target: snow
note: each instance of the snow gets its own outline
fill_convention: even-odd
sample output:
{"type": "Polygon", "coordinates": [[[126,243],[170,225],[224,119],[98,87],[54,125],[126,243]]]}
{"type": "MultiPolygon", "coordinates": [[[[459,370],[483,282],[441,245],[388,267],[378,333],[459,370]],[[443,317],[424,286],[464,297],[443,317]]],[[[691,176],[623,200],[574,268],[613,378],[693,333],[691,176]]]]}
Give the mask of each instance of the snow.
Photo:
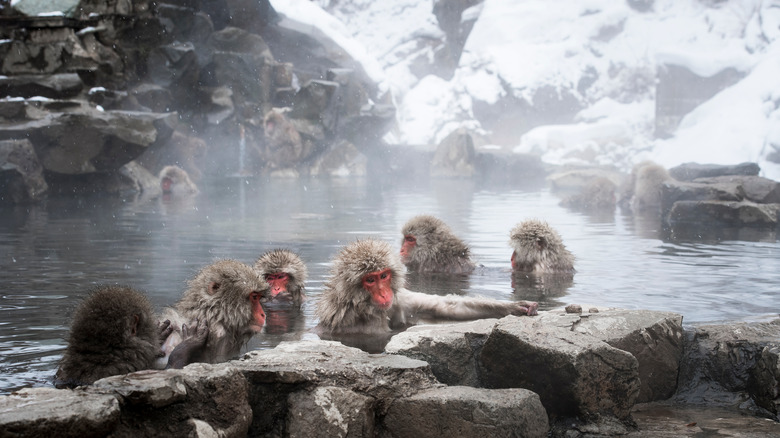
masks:
{"type": "Polygon", "coordinates": [[[537,153],[548,163],[614,164],[626,170],[639,161],[653,159],[668,167],[687,162],[731,164],[747,161],[759,162],[764,176],[780,180],[780,168],[766,159],[780,147],[780,53],[775,47],[780,37],[780,2],[769,0],[730,0],[712,3],[693,0],[655,0],[650,11],[634,11],[626,1],[600,0],[558,0],[552,8],[547,0],[486,0],[467,14],[479,14],[451,80],[430,75],[420,78],[413,74],[415,60],[433,58],[433,39],[441,37],[431,1],[401,0],[381,2],[366,0],[318,1],[343,23],[351,37],[362,42],[384,70],[399,109],[396,142],[432,145],[461,125],[484,133],[483,123],[473,115],[475,102],[493,105],[510,94],[533,105],[537,90],[548,86],[577,100],[583,109],[567,124],[544,125],[529,129],[512,144],[501,145],[518,153],[537,153]],[[657,68],[665,63],[681,66],[702,77],[710,77],[729,67],[745,74],[743,79],[707,100],[685,117],[671,139],[655,139],[655,81],[657,68]],[[591,87],[579,88],[582,79],[594,78],[591,87]]]}

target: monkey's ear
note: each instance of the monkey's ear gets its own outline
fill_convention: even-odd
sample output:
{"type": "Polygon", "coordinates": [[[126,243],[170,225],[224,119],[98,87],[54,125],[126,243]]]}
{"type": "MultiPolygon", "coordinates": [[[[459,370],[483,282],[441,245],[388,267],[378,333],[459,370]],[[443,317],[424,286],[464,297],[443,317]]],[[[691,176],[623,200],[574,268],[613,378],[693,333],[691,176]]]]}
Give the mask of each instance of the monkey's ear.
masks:
{"type": "Polygon", "coordinates": [[[134,314],[132,317],[131,325],[130,329],[132,337],[133,335],[134,337],[137,333],[138,325],[140,318],[138,314],[134,314]]]}
{"type": "Polygon", "coordinates": [[[212,295],[216,294],[220,287],[220,283],[215,282],[211,282],[209,285],[208,292],[211,296],[212,295]]]}

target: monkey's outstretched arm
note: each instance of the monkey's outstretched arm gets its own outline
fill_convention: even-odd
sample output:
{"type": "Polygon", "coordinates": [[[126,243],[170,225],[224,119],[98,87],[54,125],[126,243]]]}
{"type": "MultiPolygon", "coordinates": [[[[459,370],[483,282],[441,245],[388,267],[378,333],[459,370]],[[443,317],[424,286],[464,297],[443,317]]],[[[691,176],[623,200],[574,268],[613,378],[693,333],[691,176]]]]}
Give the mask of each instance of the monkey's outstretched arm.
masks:
{"type": "Polygon", "coordinates": [[[193,327],[189,328],[184,324],[181,331],[183,340],[174,348],[169,357],[166,369],[180,369],[192,362],[192,357],[205,347],[209,331],[208,321],[204,321],[195,320],[193,327]]]}
{"type": "Polygon", "coordinates": [[[397,303],[400,309],[406,317],[419,316],[440,319],[463,320],[472,320],[486,318],[495,318],[510,315],[536,315],[538,306],[536,302],[518,301],[502,301],[484,298],[465,297],[453,295],[443,296],[425,294],[401,289],[397,295],[397,303]]]}

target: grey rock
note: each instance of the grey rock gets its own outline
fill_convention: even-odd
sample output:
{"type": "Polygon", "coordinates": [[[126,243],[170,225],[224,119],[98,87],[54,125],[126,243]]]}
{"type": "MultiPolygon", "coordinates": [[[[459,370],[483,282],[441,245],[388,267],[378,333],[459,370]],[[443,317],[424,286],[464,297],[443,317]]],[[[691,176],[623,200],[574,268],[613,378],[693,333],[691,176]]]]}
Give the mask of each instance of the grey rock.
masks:
{"type": "Polygon", "coordinates": [[[558,172],[551,174],[547,178],[550,183],[553,190],[564,192],[578,192],[594,181],[600,178],[606,178],[610,181],[617,187],[624,186],[628,178],[627,175],[612,169],[592,168],[584,168],[582,169],[575,169],[558,172]]]}
{"type": "Polygon", "coordinates": [[[59,99],[65,99],[74,97],[80,93],[84,88],[84,84],[76,73],[61,73],[63,74],[45,75],[32,75],[0,76],[0,96],[5,96],[29,98],[37,96],[59,99]]]}
{"type": "Polygon", "coordinates": [[[317,387],[310,391],[301,391],[290,394],[288,398],[287,431],[291,437],[301,437],[326,436],[333,437],[358,437],[374,436],[374,420],[373,399],[350,390],[337,387],[317,387]]]}
{"type": "MultiPolygon", "coordinates": [[[[751,381],[771,385],[772,364],[774,348],[780,345],[780,318],[769,322],[696,325],[691,331],[686,331],[685,350],[679,377],[678,391],[675,395],[675,400],[689,403],[706,404],[713,406],[736,406],[752,398],[759,400],[761,405],[771,409],[771,400],[777,400],[770,386],[758,388],[751,381]],[[764,353],[766,347],[770,348],[764,353]]],[[[777,415],[777,411],[773,411],[773,415],[777,415]]]]}
{"type": "Polygon", "coordinates": [[[172,436],[188,436],[192,434],[204,434],[200,436],[246,437],[254,414],[249,402],[248,382],[242,373],[227,364],[213,365],[196,363],[179,370],[157,371],[151,370],[110,377],[97,381],[89,390],[97,395],[104,394],[114,394],[121,399],[121,420],[112,436],[158,436],[161,430],[172,436]]]}
{"type": "Polygon", "coordinates": [[[48,186],[43,176],[43,170],[32,145],[28,140],[1,140],[0,145],[0,201],[5,202],[20,203],[40,201],[44,198],[48,190],[48,186]]]}
{"type": "Polygon", "coordinates": [[[427,389],[409,397],[396,400],[391,406],[383,420],[383,430],[378,436],[383,437],[439,437],[443,436],[460,437],[546,437],[549,429],[547,414],[536,393],[522,389],[502,389],[492,390],[458,386],[427,389]]]}
{"type": "Polygon", "coordinates": [[[732,201],[737,202],[742,200],[746,197],[741,187],[737,182],[729,181],[714,181],[709,183],[701,182],[688,182],[671,180],[661,185],[661,211],[667,215],[677,201],[732,201]]]}
{"type": "Polygon", "coordinates": [[[758,406],[770,412],[776,421],[780,421],[780,345],[774,342],[774,345],[765,346],[761,351],[755,367],[752,371],[748,383],[748,389],[758,406]]]}
{"type": "Polygon", "coordinates": [[[479,351],[487,338],[493,330],[498,320],[494,319],[484,319],[471,322],[450,324],[442,324],[423,326],[414,326],[405,331],[394,336],[385,347],[386,352],[423,360],[429,363],[432,371],[440,382],[450,385],[482,386],[477,371],[477,360],[479,351]]]}
{"type": "Polygon", "coordinates": [[[698,178],[713,177],[729,175],[744,175],[753,176],[758,175],[760,168],[757,163],[748,162],[732,165],[724,165],[691,163],[685,163],[670,169],[669,172],[672,177],[680,181],[692,181],[698,178]]]}
{"type": "Polygon", "coordinates": [[[780,183],[767,178],[751,175],[746,176],[738,175],[723,176],[706,178],[699,178],[693,181],[696,183],[713,184],[734,184],[738,186],[745,199],[758,203],[780,203],[780,183]]]}
{"type": "Polygon", "coordinates": [[[43,112],[36,118],[15,122],[0,126],[0,139],[26,136],[32,143],[43,167],[48,171],[71,175],[101,172],[115,171],[138,156],[147,148],[158,142],[165,142],[171,135],[176,118],[176,113],[147,113],[123,111],[100,111],[86,106],[65,112],[43,112]]]}
{"type": "Polygon", "coordinates": [[[552,416],[587,416],[600,415],[613,416],[621,420],[627,420],[640,389],[638,362],[630,353],[615,348],[593,337],[554,327],[545,326],[539,318],[507,317],[500,320],[483,347],[479,355],[479,371],[485,386],[491,388],[526,388],[538,393],[547,412],[552,416]]]}
{"type": "Polygon", "coordinates": [[[642,310],[612,310],[595,314],[585,315],[572,325],[572,331],[593,336],[604,341],[613,347],[629,352],[637,359],[639,365],[640,389],[636,403],[667,399],[675,393],[679,368],[684,346],[682,315],[669,312],[657,312],[642,310]]]}
{"type": "Polygon", "coordinates": [[[673,225],[678,224],[718,224],[722,226],[736,226],[774,227],[778,225],[778,210],[780,210],[780,204],[758,204],[747,201],[736,202],[724,201],[679,201],[674,203],[668,214],[664,218],[667,224],[673,225]]]}
{"type": "Polygon", "coordinates": [[[0,398],[0,437],[25,436],[77,437],[94,436],[105,436],[114,431],[120,420],[120,402],[111,394],[98,395],[88,393],[82,390],[59,390],[51,388],[34,388],[22,390],[0,398]]]}

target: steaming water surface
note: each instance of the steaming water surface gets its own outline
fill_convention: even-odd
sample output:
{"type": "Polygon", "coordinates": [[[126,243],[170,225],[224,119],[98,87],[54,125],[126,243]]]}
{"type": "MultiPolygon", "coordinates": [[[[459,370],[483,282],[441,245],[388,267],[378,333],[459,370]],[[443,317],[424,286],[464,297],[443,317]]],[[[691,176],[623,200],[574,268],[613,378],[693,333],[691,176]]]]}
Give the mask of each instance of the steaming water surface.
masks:
{"type": "Polygon", "coordinates": [[[452,279],[409,277],[410,289],[440,294],[449,292],[506,299],[533,299],[546,309],[569,303],[674,311],[684,314],[684,323],[730,321],[772,316],[780,306],[778,257],[780,248],[773,231],[699,229],[682,236],[661,232],[657,221],[620,213],[590,216],[558,207],[559,198],[543,189],[483,188],[469,181],[409,182],[353,179],[319,180],[275,180],[234,178],[201,185],[202,193],[192,200],[49,200],[44,206],[4,207],[0,216],[0,274],[3,280],[0,310],[0,394],[27,386],[47,386],[57,367],[73,308],[90,287],[102,283],[128,284],[146,292],[158,308],[176,302],[187,281],[199,268],[219,258],[234,258],[250,264],[266,250],[285,246],[299,252],[309,267],[308,297],[298,318],[269,311],[266,333],[256,336],[248,348],[269,348],[282,341],[314,336],[306,332],[318,323],[313,313],[333,255],[345,244],[367,235],[386,240],[400,249],[400,228],[410,217],[422,213],[434,214],[446,221],[471,246],[475,260],[485,266],[469,277],[452,279]],[[572,283],[548,281],[542,287],[519,282],[512,286],[509,263],[508,231],[515,223],[530,217],[544,218],[559,231],[568,247],[577,257],[577,271],[572,283]]]}

